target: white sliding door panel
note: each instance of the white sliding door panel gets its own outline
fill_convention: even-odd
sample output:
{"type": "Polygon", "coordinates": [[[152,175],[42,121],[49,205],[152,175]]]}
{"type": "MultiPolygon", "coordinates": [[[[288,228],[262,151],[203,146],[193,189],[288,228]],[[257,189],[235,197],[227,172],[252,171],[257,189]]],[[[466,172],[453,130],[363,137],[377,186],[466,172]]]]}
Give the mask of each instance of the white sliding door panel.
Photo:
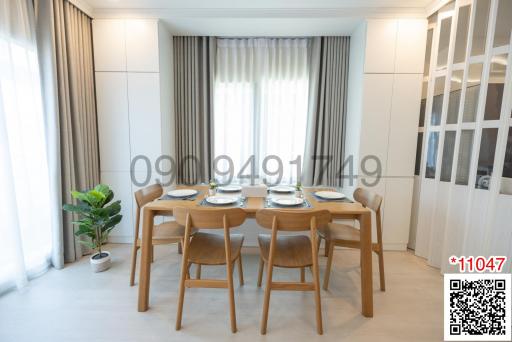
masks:
{"type": "MultiPolygon", "coordinates": [[[[150,160],[150,165],[154,166],[157,159],[161,154],[161,122],[160,103],[159,74],[155,73],[128,73],[128,95],[129,111],[130,133],[130,146],[132,159],[140,155],[145,156],[150,160]]],[[[146,164],[142,161],[138,161],[135,165],[135,170],[140,171],[148,170],[146,164]]]]}
{"type": "Polygon", "coordinates": [[[507,256],[511,257],[510,253],[510,249],[512,241],[512,196],[508,195],[498,195],[496,206],[495,216],[492,223],[489,242],[486,248],[485,255],[490,255],[507,256]]]}
{"type": "Polygon", "coordinates": [[[134,20],[126,20],[126,47],[127,71],[132,72],[159,72],[159,60],[158,37],[158,24],[157,20],[134,19],[134,20]]]}
{"type": "Polygon", "coordinates": [[[361,136],[365,136],[361,139],[360,154],[360,158],[362,159],[368,156],[375,156],[380,160],[382,167],[382,174],[386,176],[386,171],[387,159],[391,103],[392,99],[393,79],[393,74],[365,74],[363,87],[364,99],[362,112],[363,112],[361,136]]]}
{"type": "Polygon", "coordinates": [[[105,172],[124,171],[130,171],[130,145],[128,113],[127,84],[127,77],[125,73],[111,72],[96,72],[96,85],[98,128],[100,159],[100,169],[105,172]]]}
{"type": "Polygon", "coordinates": [[[410,143],[417,140],[417,129],[420,107],[420,103],[418,100],[421,96],[422,78],[422,74],[394,74],[393,97],[391,108],[388,152],[387,159],[387,166],[385,175],[394,177],[401,176],[411,177],[414,173],[414,167],[416,150],[416,146],[410,143]]]}
{"type": "Polygon", "coordinates": [[[122,208],[121,213],[123,216],[122,220],[119,225],[114,228],[110,234],[112,238],[110,241],[121,242],[130,242],[129,237],[133,236],[133,219],[132,214],[133,200],[133,196],[130,177],[130,172],[101,172],[101,182],[109,185],[114,192],[116,200],[121,200],[121,206],[122,208]]]}
{"type": "Polygon", "coordinates": [[[92,22],[95,71],[126,71],[125,21],[117,19],[95,19],[92,22]]]}
{"type": "Polygon", "coordinates": [[[415,248],[416,255],[427,258],[430,247],[431,225],[432,215],[435,208],[436,186],[434,179],[423,179],[422,181],[418,215],[418,223],[416,237],[416,250],[415,248]]]}
{"type": "Polygon", "coordinates": [[[365,56],[365,64],[364,73],[391,73],[395,72],[395,58],[397,29],[397,21],[388,19],[377,19],[373,20],[369,20],[367,24],[367,28],[365,56]]]}
{"type": "Polygon", "coordinates": [[[472,255],[476,256],[484,254],[485,229],[488,206],[490,195],[488,190],[475,189],[472,196],[471,207],[469,212],[463,253],[466,255],[472,255]]]}
{"type": "Polygon", "coordinates": [[[413,185],[414,179],[412,178],[390,178],[386,180],[386,204],[384,209],[383,230],[383,239],[390,250],[393,245],[395,247],[392,249],[405,250],[408,242],[410,219],[410,211],[412,199],[413,185]]]}
{"type": "Polygon", "coordinates": [[[416,73],[423,74],[425,50],[425,43],[427,32],[427,20],[409,19],[400,19],[398,22],[398,27],[396,47],[395,69],[395,73],[416,73]]]}
{"type": "Polygon", "coordinates": [[[445,226],[447,212],[449,205],[450,187],[451,187],[450,183],[440,182],[437,189],[435,204],[435,215],[433,215],[432,219],[430,235],[430,240],[429,259],[428,257],[429,264],[435,267],[440,267],[442,262],[442,253],[444,244],[445,226]]]}

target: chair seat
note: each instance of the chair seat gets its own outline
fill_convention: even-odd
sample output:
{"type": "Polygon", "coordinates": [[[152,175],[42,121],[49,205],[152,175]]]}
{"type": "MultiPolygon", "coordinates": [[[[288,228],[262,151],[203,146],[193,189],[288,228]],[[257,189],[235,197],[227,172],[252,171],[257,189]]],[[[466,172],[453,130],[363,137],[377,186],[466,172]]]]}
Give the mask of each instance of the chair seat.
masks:
{"type": "MultiPolygon", "coordinates": [[[[278,236],[276,242],[277,242],[273,262],[274,266],[289,268],[295,268],[312,266],[312,251],[311,242],[308,237],[301,235],[295,236],[278,236]]],[[[268,262],[268,258],[270,249],[271,236],[267,234],[260,234],[258,237],[258,241],[260,248],[261,256],[265,262],[268,262]]]]}
{"type": "MultiPolygon", "coordinates": [[[[189,247],[189,261],[192,263],[206,265],[226,265],[225,243],[224,236],[219,234],[215,234],[199,232],[192,237],[189,247]]],[[[244,236],[240,234],[230,234],[231,252],[231,261],[234,262],[239,257],[244,238],[244,236]]]]}
{"type": "Polygon", "coordinates": [[[328,225],[318,228],[318,234],[323,238],[327,240],[332,240],[330,241],[339,240],[359,242],[360,240],[360,231],[356,228],[352,226],[343,224],[335,223],[329,223],[328,225]]]}

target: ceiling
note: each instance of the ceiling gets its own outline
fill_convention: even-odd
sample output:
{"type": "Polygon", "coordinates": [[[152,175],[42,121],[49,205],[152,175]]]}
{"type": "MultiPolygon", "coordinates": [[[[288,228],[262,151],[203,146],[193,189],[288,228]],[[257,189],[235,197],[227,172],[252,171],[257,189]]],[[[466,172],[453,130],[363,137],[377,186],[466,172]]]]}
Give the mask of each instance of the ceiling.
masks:
{"type": "Polygon", "coordinates": [[[160,18],[173,34],[182,35],[250,36],[303,36],[326,35],[349,35],[365,17],[426,17],[428,7],[444,0],[250,0],[71,0],[95,18],[133,17],[138,18],[160,18]]]}

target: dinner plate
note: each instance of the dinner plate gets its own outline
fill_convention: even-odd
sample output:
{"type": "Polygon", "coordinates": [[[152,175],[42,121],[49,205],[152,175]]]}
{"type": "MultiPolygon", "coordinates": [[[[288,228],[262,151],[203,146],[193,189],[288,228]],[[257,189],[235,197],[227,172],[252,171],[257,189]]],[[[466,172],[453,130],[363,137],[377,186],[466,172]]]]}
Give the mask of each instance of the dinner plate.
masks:
{"type": "Polygon", "coordinates": [[[269,189],[271,192],[282,193],[290,193],[295,191],[295,188],[290,186],[279,185],[281,186],[276,186],[272,187],[269,189]]]}
{"type": "Polygon", "coordinates": [[[317,191],[319,192],[315,192],[314,195],[323,199],[328,199],[335,200],[342,199],[346,197],[343,193],[331,191],[317,191]]]}
{"type": "Polygon", "coordinates": [[[172,190],[167,193],[168,196],[179,198],[184,198],[196,195],[198,192],[197,190],[193,189],[179,189],[175,190],[172,190]]]}
{"type": "Polygon", "coordinates": [[[242,190],[242,187],[239,185],[227,185],[225,186],[219,186],[218,189],[219,191],[224,192],[238,192],[242,190]]]}
{"type": "Polygon", "coordinates": [[[238,199],[235,197],[225,197],[215,196],[211,196],[206,198],[206,202],[216,205],[224,205],[236,203],[238,199]]]}
{"type": "Polygon", "coordinates": [[[300,205],[304,203],[304,199],[302,198],[273,198],[271,199],[272,203],[276,204],[280,206],[296,206],[300,205]]]}

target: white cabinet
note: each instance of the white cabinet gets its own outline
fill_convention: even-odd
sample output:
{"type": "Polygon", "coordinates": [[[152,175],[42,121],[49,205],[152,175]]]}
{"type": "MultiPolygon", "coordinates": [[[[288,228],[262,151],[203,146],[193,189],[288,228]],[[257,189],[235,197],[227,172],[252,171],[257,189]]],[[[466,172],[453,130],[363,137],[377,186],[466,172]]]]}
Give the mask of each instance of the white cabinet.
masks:
{"type": "Polygon", "coordinates": [[[397,30],[397,20],[379,19],[374,20],[368,20],[367,25],[367,29],[365,55],[365,73],[393,73],[395,66],[395,57],[397,30]]]}
{"type": "Polygon", "coordinates": [[[395,74],[393,84],[393,93],[389,126],[389,136],[386,174],[392,176],[404,176],[408,177],[412,176],[414,169],[416,146],[412,142],[417,139],[417,125],[418,125],[422,78],[422,74],[395,74]]]}
{"type": "Polygon", "coordinates": [[[128,113],[127,82],[127,77],[126,73],[118,72],[95,72],[96,82],[97,110],[100,159],[100,170],[105,172],[122,171],[130,171],[130,141],[128,113]]]}
{"type": "Polygon", "coordinates": [[[101,182],[110,185],[114,191],[117,199],[122,201],[123,220],[111,235],[110,242],[133,242],[133,236],[135,211],[134,192],[140,188],[133,181],[141,182],[149,178],[148,185],[154,182],[159,176],[155,174],[154,165],[159,156],[174,150],[171,133],[173,121],[171,100],[166,99],[172,97],[172,65],[171,36],[155,19],[101,19],[93,21],[94,46],[100,159],[101,182]],[[143,162],[137,163],[134,170],[130,170],[132,159],[139,154],[149,158],[149,167],[143,162]],[[159,69],[171,75],[160,76],[159,69]]]}
{"type": "Polygon", "coordinates": [[[126,45],[127,71],[146,72],[159,72],[159,58],[158,35],[158,22],[154,20],[135,19],[126,21],[126,45]]]}
{"type": "MultiPolygon", "coordinates": [[[[147,156],[153,166],[157,159],[162,153],[162,146],[161,132],[162,126],[161,122],[159,73],[128,73],[128,92],[130,132],[130,153],[132,158],[139,155],[147,156]]],[[[135,165],[135,170],[140,171],[144,171],[148,168],[141,161],[135,165]]]]}
{"type": "Polygon", "coordinates": [[[124,20],[103,20],[99,19],[93,21],[92,29],[93,33],[93,41],[94,55],[95,71],[126,71],[126,50],[125,29],[126,29],[124,20]]]}
{"type": "Polygon", "coordinates": [[[385,180],[386,184],[385,203],[383,219],[383,238],[387,243],[387,249],[394,249],[403,250],[408,241],[409,236],[410,214],[410,210],[412,203],[413,183],[414,179],[412,178],[389,178],[385,180]]]}
{"type": "Polygon", "coordinates": [[[411,73],[422,74],[424,67],[425,45],[427,30],[427,24],[426,20],[406,19],[400,19],[398,22],[398,27],[396,47],[395,69],[395,73],[411,73]]]}

